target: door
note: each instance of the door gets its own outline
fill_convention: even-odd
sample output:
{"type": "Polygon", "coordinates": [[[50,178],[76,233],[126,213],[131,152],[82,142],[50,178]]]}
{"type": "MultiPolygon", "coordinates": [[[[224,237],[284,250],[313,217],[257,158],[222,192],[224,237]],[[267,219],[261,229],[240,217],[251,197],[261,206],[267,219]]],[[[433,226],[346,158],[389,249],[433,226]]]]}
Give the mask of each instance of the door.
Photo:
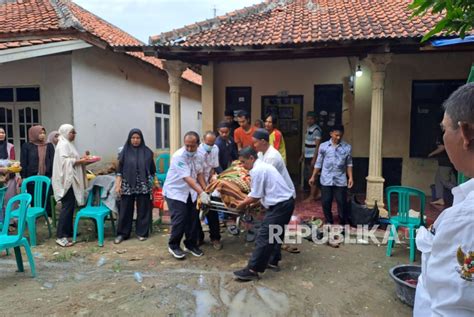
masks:
{"type": "Polygon", "coordinates": [[[1,103],[0,104],[0,127],[4,129],[6,133],[7,137],[7,141],[13,144],[14,144],[15,136],[14,130],[13,109],[13,104],[1,103]]]}
{"type": "Polygon", "coordinates": [[[323,132],[322,141],[326,141],[330,138],[329,133],[331,126],[342,124],[342,110],[343,88],[343,84],[331,84],[329,85],[314,85],[314,110],[318,118],[318,123],[323,132]]]}
{"type": "Polygon", "coordinates": [[[234,111],[234,117],[238,111],[242,110],[246,111],[250,116],[251,112],[251,87],[226,87],[226,110],[230,110],[234,111]]]}
{"type": "Polygon", "coordinates": [[[276,96],[262,96],[262,120],[265,120],[264,116],[268,113],[274,113],[278,115],[278,121],[277,128],[282,132],[286,146],[287,160],[287,167],[294,183],[299,183],[301,172],[299,161],[302,151],[302,140],[303,136],[302,132],[303,128],[303,95],[291,95],[286,97],[276,96]]]}

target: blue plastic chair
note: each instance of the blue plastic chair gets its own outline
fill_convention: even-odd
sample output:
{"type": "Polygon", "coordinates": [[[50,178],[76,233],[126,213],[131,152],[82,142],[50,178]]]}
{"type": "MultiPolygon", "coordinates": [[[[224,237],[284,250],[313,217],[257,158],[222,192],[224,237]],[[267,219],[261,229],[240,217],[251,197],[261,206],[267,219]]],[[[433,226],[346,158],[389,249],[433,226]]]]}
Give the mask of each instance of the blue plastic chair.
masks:
{"type": "MultiPolygon", "coordinates": [[[[32,205],[28,209],[26,221],[27,222],[29,235],[30,243],[32,247],[36,246],[36,222],[37,218],[44,217],[47,223],[49,234],[49,238],[53,237],[52,236],[51,227],[46,209],[47,201],[50,197],[46,195],[50,192],[51,180],[45,176],[32,176],[23,180],[21,188],[21,193],[27,193],[27,188],[28,184],[33,183],[33,192],[34,190],[32,205]]],[[[12,217],[17,218],[20,216],[17,210],[12,212],[12,217]]]]}
{"type": "Polygon", "coordinates": [[[156,159],[156,176],[162,187],[164,183],[169,169],[170,159],[170,154],[168,153],[161,153],[156,159]],[[163,169],[161,169],[161,166],[163,166],[163,169]]]}
{"type": "Polygon", "coordinates": [[[35,264],[28,240],[23,236],[26,223],[28,208],[31,202],[32,198],[30,194],[25,193],[14,196],[10,199],[7,205],[5,215],[5,219],[2,230],[0,234],[0,249],[14,248],[16,260],[19,273],[20,272],[24,272],[23,261],[20,248],[22,246],[24,247],[29,261],[32,277],[36,276],[35,264]],[[12,213],[12,209],[14,205],[18,206],[16,210],[18,213],[19,217],[16,234],[9,234],[8,229],[12,213]]]}
{"type": "Polygon", "coordinates": [[[115,225],[112,212],[108,207],[104,205],[102,200],[101,195],[103,188],[99,186],[94,186],[92,190],[89,193],[87,200],[86,206],[79,211],[76,216],[75,221],[73,237],[73,242],[76,242],[79,220],[82,218],[90,218],[95,219],[98,233],[98,244],[101,248],[104,243],[104,224],[107,217],[109,216],[112,223],[112,227],[115,236],[115,225]],[[94,201],[98,200],[98,202],[95,206],[94,201]],[[97,197],[97,199],[93,198],[97,197]]]}
{"type": "Polygon", "coordinates": [[[391,227],[386,255],[391,257],[391,254],[397,232],[400,227],[405,227],[409,229],[410,251],[410,262],[414,262],[415,259],[416,249],[415,237],[416,229],[424,225],[424,217],[426,198],[425,193],[415,188],[400,186],[392,186],[386,188],[387,204],[390,220],[391,227]],[[412,217],[409,217],[410,203],[410,196],[417,196],[420,202],[420,216],[416,218],[412,217]],[[398,207],[396,216],[391,217],[391,194],[398,194],[398,207]]]}

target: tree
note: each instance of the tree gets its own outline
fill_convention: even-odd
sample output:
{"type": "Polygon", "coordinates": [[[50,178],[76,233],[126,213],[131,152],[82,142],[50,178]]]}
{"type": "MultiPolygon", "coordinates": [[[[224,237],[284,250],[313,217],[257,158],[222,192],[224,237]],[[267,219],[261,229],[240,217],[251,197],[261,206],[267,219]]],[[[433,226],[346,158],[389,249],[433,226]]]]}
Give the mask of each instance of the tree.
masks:
{"type": "Polygon", "coordinates": [[[413,16],[422,16],[426,14],[430,11],[434,14],[440,13],[443,17],[436,25],[436,26],[423,37],[422,42],[426,41],[434,35],[444,31],[449,34],[456,34],[463,38],[474,29],[474,0],[413,0],[409,7],[414,11],[413,16]]]}

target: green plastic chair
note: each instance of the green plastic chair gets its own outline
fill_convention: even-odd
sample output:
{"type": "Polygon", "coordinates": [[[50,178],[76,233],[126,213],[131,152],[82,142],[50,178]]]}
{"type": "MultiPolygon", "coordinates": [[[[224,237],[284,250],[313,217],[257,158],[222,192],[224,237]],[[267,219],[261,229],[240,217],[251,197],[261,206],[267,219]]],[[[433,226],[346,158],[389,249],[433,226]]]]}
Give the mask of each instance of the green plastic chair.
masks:
{"type": "Polygon", "coordinates": [[[98,186],[94,186],[92,190],[89,193],[87,200],[86,206],[79,211],[76,216],[75,221],[73,236],[73,242],[76,242],[79,220],[82,218],[91,218],[95,220],[98,234],[98,244],[101,248],[104,243],[104,224],[107,217],[109,216],[112,223],[112,227],[115,236],[115,225],[112,212],[109,208],[104,205],[102,199],[101,200],[102,187],[98,186]],[[95,194],[99,195],[98,196],[98,201],[97,205],[94,205],[95,198],[95,194]]]}
{"type": "Polygon", "coordinates": [[[425,193],[415,188],[399,186],[386,187],[387,205],[389,213],[391,227],[386,255],[391,257],[391,254],[397,232],[400,227],[405,227],[409,229],[410,249],[410,262],[414,262],[416,253],[415,236],[416,229],[424,225],[424,217],[426,198],[425,193]],[[420,201],[420,218],[409,217],[410,203],[410,196],[417,196],[420,201]],[[397,216],[391,217],[391,194],[398,194],[398,205],[397,216]]]}
{"type": "Polygon", "coordinates": [[[5,213],[5,219],[2,230],[0,234],[0,249],[7,249],[12,248],[14,249],[18,270],[20,272],[24,272],[23,261],[20,248],[22,246],[24,247],[29,261],[32,277],[36,277],[35,263],[28,240],[23,236],[27,217],[28,207],[30,204],[32,199],[31,195],[27,193],[23,193],[15,196],[10,199],[7,205],[5,213]],[[17,205],[16,210],[18,213],[19,217],[16,234],[8,234],[8,228],[12,214],[12,210],[14,205],[17,205]]]}
{"type": "Polygon", "coordinates": [[[156,159],[156,176],[162,187],[164,183],[169,169],[170,159],[170,154],[168,153],[161,153],[156,159]],[[161,162],[163,162],[163,168],[161,171],[161,162]]]}
{"type": "MultiPolygon", "coordinates": [[[[33,248],[37,245],[36,236],[36,222],[37,218],[44,217],[47,223],[49,234],[49,238],[53,237],[52,236],[51,227],[46,209],[47,201],[49,198],[48,193],[51,185],[51,181],[48,177],[44,176],[32,176],[23,180],[21,187],[21,193],[27,193],[27,187],[29,183],[34,183],[33,190],[34,192],[32,204],[28,209],[27,216],[26,220],[28,228],[30,243],[33,248]]],[[[18,210],[12,211],[12,217],[19,218],[19,214],[18,210]]]]}

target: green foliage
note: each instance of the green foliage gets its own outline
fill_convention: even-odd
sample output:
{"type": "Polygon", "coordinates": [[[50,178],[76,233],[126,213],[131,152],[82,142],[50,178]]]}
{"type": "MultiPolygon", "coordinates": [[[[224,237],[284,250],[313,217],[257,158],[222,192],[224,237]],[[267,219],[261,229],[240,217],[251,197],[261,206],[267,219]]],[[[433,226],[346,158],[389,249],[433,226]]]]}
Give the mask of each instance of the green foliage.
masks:
{"type": "Polygon", "coordinates": [[[436,26],[423,37],[422,42],[443,31],[449,34],[456,34],[463,38],[473,30],[474,26],[474,0],[413,0],[409,7],[414,11],[413,16],[422,16],[430,12],[434,14],[441,14],[443,18],[436,24],[436,26]]]}

